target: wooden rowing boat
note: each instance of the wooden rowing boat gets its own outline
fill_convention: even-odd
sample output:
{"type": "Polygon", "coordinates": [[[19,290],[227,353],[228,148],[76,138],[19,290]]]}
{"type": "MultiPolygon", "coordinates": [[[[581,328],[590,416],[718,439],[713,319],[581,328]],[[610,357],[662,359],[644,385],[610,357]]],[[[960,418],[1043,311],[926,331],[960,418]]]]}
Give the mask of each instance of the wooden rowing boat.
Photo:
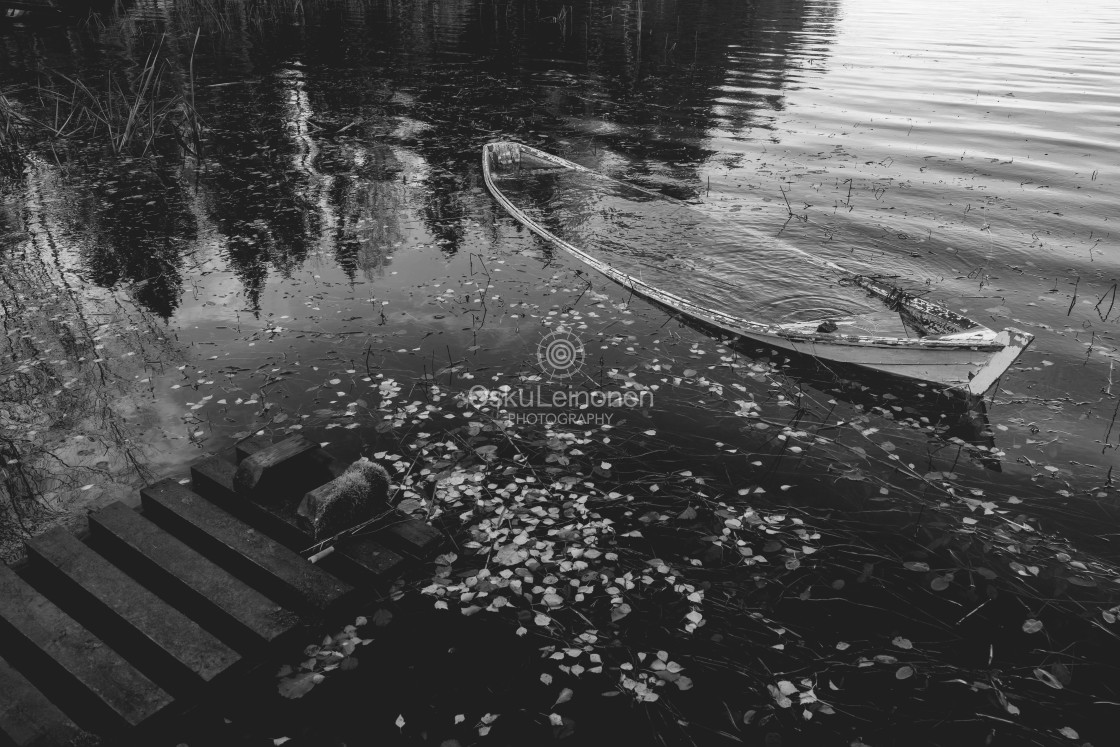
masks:
{"type": "Polygon", "coordinates": [[[802,320],[766,322],[751,320],[743,311],[764,309],[743,291],[748,286],[791,284],[789,267],[773,269],[772,252],[752,261],[742,253],[748,243],[737,228],[673,198],[605,176],[557,156],[514,142],[494,142],[483,146],[482,164],[485,183],[498,203],[521,224],[638,295],[725,332],[827,362],[853,365],[913,380],[928,382],[975,398],[985,394],[1031,342],[1033,335],[1011,328],[997,332],[969,318],[870,275],[854,273],[792,246],[779,247],[798,263],[828,270],[834,275],[832,288],[858,288],[877,301],[878,313],[831,314],[802,320]]]}

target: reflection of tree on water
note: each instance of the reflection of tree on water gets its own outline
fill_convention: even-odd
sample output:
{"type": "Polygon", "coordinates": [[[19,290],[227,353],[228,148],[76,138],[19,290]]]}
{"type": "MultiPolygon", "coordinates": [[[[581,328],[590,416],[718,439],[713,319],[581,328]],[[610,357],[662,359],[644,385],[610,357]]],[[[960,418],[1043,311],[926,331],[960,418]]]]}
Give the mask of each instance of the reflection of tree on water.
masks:
{"type": "Polygon", "coordinates": [[[212,116],[207,171],[202,178],[203,200],[215,228],[224,238],[224,250],[231,268],[242,282],[249,309],[259,309],[261,295],[270,267],[284,275],[303,264],[308,252],[307,230],[310,218],[289,177],[290,163],[285,156],[290,149],[275,128],[275,122],[283,120],[282,104],[258,89],[251,91],[218,92],[218,114],[212,116]]]}
{"type": "MultiPolygon", "coordinates": [[[[225,4],[145,5],[126,14],[110,36],[132,62],[147,47],[138,40],[167,31],[174,78],[184,79],[186,28],[205,27],[195,67],[220,85],[199,89],[211,149],[200,177],[202,220],[213,223],[230,264],[241,280],[250,307],[257,309],[269,272],[290,273],[315,252],[334,257],[350,275],[371,251],[385,255],[388,244],[376,234],[400,210],[389,181],[401,152],[380,142],[388,137],[418,151],[426,162],[418,172],[400,175],[426,192],[420,207],[429,231],[451,252],[465,240],[464,217],[476,210],[478,145],[497,136],[513,136],[564,151],[555,140],[573,136],[577,146],[624,156],[611,166],[685,196],[700,188],[696,168],[710,156],[704,141],[709,130],[752,127],[756,111],[779,107],[789,59],[803,53],[801,33],[811,24],[830,24],[829,9],[801,3],[763,11],[748,3],[621,0],[615,3],[451,4],[383,2],[268,6],[268,13],[225,4]],[[388,52],[384,66],[358,65],[345,49],[388,52]],[[382,123],[390,116],[419,121],[425,128],[395,134],[382,123]],[[757,92],[732,102],[726,90],[730,84],[757,92]],[[255,85],[235,82],[254,74],[262,77],[255,85]]],[[[171,191],[188,187],[164,172],[155,205],[128,205],[144,218],[133,223],[104,219],[101,229],[110,245],[142,244],[144,250],[99,259],[97,283],[147,279],[151,289],[145,299],[160,314],[169,314],[172,278],[165,274],[179,248],[159,241],[166,231],[190,241],[192,218],[171,191]]],[[[106,187],[102,202],[118,202],[120,194],[106,187]]]]}
{"type": "Polygon", "coordinates": [[[179,186],[177,173],[158,161],[129,168],[114,169],[112,178],[91,178],[89,187],[74,203],[74,210],[69,216],[75,228],[89,232],[88,241],[82,241],[83,266],[90,280],[103,287],[112,287],[123,282],[132,284],[134,297],[143,306],[161,317],[169,318],[177,307],[182,285],[181,267],[184,253],[196,236],[195,219],[185,201],[187,196],[179,186]]]}
{"type": "Polygon", "coordinates": [[[81,247],[74,246],[60,221],[57,207],[45,201],[43,186],[52,183],[49,169],[40,166],[29,171],[26,199],[0,213],[0,223],[19,230],[27,239],[6,247],[0,295],[5,338],[0,358],[0,481],[4,503],[0,509],[0,537],[9,538],[13,531],[31,529],[41,516],[42,507],[63,507],[59,500],[76,495],[83,484],[92,484],[100,491],[108,483],[150,478],[146,466],[154,456],[144,447],[152,441],[143,432],[144,425],[158,419],[142,398],[155,368],[174,358],[173,348],[161,323],[127,294],[96,290],[85,285],[79,273],[81,247]]]}
{"type": "Polygon", "coordinates": [[[401,224],[401,215],[407,206],[407,188],[400,177],[404,166],[393,149],[386,145],[374,143],[337,142],[334,147],[342,157],[338,166],[342,169],[335,179],[332,200],[337,206],[339,223],[335,236],[334,257],[352,280],[359,272],[368,279],[374,279],[383,269],[392,250],[404,240],[405,232],[401,224]]]}
{"type": "Polygon", "coordinates": [[[219,233],[224,236],[225,252],[230,265],[243,284],[249,307],[257,310],[270,269],[287,276],[313,255],[333,256],[348,275],[382,264],[389,247],[400,235],[399,223],[403,196],[386,182],[399,176],[400,164],[391,149],[379,141],[386,132],[376,116],[347,103],[364,100],[372,88],[364,76],[355,97],[344,99],[332,95],[332,82],[315,78],[299,59],[308,42],[301,33],[288,33],[286,54],[272,63],[279,66],[251,88],[216,89],[207,109],[211,130],[209,168],[202,181],[208,210],[219,233]]]}
{"type": "Polygon", "coordinates": [[[624,155],[626,175],[656,178],[681,197],[701,189],[696,169],[712,155],[704,144],[712,128],[740,130],[756,125],[757,113],[780,107],[792,56],[824,52],[806,52],[803,33],[810,24],[830,27],[834,10],[801,3],[760,10],[750,2],[648,2],[628,0],[609,4],[546,2],[518,5],[496,3],[470,8],[414,4],[395,14],[371,12],[375,43],[395,51],[389,72],[394,81],[415,91],[410,113],[430,126],[415,144],[432,168],[427,180],[430,196],[424,210],[429,230],[455,248],[463,238],[457,219],[467,213],[462,196],[476,185],[478,145],[496,137],[510,137],[552,149],[591,148],[624,155]],[[730,100],[725,90],[731,82],[760,92],[742,101],[730,100]],[[768,18],[766,28],[757,29],[758,18],[768,18]]]}

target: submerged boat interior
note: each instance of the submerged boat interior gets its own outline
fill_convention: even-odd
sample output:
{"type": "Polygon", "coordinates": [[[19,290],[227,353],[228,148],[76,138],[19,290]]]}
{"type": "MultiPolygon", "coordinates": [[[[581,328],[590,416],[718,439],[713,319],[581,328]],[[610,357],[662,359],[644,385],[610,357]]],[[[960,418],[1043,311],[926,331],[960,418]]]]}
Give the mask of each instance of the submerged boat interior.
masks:
{"type": "Polygon", "coordinates": [[[489,190],[513,217],[545,239],[638,295],[722,330],[790,351],[955,389],[982,397],[1031,342],[1032,335],[1013,329],[997,331],[908,290],[873,268],[848,269],[745,225],[720,219],[675,198],[595,172],[565,159],[518,143],[504,142],[483,146],[483,173],[489,190]]]}

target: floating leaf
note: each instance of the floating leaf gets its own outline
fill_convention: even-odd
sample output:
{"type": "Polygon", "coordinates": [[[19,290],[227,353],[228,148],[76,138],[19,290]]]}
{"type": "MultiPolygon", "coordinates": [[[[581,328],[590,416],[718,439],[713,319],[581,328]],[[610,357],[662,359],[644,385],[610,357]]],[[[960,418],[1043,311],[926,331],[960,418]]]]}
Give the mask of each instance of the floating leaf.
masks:
{"type": "Polygon", "coordinates": [[[892,644],[900,648],[905,650],[909,650],[913,648],[913,644],[910,640],[900,636],[893,638],[892,640],[892,644]]]}
{"type": "Polygon", "coordinates": [[[1043,628],[1043,623],[1036,619],[1030,618],[1025,620],[1022,626],[1022,630],[1026,633],[1031,634],[1041,631],[1043,628]]]}
{"type": "Polygon", "coordinates": [[[402,715],[398,715],[397,719],[394,722],[398,729],[402,729],[406,722],[402,715]]]}
{"type": "Polygon", "coordinates": [[[281,680],[278,687],[279,694],[283,697],[293,699],[302,697],[313,688],[316,684],[325,678],[321,673],[305,672],[291,677],[287,677],[281,680]]]}
{"type": "Polygon", "coordinates": [[[1067,726],[1059,730],[1062,735],[1070,739],[1078,739],[1079,735],[1077,731],[1072,728],[1067,726]]]}
{"type": "Polygon", "coordinates": [[[913,571],[923,572],[927,572],[931,569],[928,564],[924,562],[910,561],[903,564],[906,569],[913,571]]]}
{"type": "Polygon", "coordinates": [[[574,691],[570,688],[563,688],[553,706],[553,707],[570,701],[574,695],[574,691]]]}
{"type": "Polygon", "coordinates": [[[930,585],[933,590],[938,591],[943,591],[949,588],[950,584],[949,578],[945,576],[938,576],[931,581],[930,585]]]}
{"type": "Polygon", "coordinates": [[[1058,690],[1063,689],[1063,684],[1049,672],[1040,668],[1033,669],[1033,672],[1035,677],[1050,687],[1058,690]]]}
{"type": "Polygon", "coordinates": [[[797,693],[798,691],[797,687],[790,681],[784,680],[777,683],[779,692],[784,695],[791,695],[797,693]]]}
{"type": "Polygon", "coordinates": [[[909,678],[914,675],[914,670],[911,666],[905,665],[896,670],[895,676],[897,680],[904,680],[909,678]]]}
{"type": "Polygon", "coordinates": [[[613,608],[611,612],[611,616],[612,622],[616,622],[627,616],[631,611],[630,605],[624,603],[613,608]]]}
{"type": "Polygon", "coordinates": [[[509,566],[515,565],[521,562],[525,557],[520,549],[516,544],[511,543],[504,546],[497,551],[494,556],[495,561],[502,565],[509,566]]]}

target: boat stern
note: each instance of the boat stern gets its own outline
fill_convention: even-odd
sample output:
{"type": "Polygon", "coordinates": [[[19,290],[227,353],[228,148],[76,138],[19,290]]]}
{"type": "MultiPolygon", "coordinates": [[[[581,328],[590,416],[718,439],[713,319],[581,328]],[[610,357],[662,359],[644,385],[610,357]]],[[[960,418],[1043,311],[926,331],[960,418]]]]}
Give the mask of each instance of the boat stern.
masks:
{"type": "Polygon", "coordinates": [[[993,354],[989,360],[969,381],[966,388],[971,396],[981,397],[990,389],[1015,361],[1024,350],[1029,346],[1033,339],[1033,335],[1014,328],[1007,328],[996,334],[996,341],[1004,346],[1001,350],[993,354]]]}

